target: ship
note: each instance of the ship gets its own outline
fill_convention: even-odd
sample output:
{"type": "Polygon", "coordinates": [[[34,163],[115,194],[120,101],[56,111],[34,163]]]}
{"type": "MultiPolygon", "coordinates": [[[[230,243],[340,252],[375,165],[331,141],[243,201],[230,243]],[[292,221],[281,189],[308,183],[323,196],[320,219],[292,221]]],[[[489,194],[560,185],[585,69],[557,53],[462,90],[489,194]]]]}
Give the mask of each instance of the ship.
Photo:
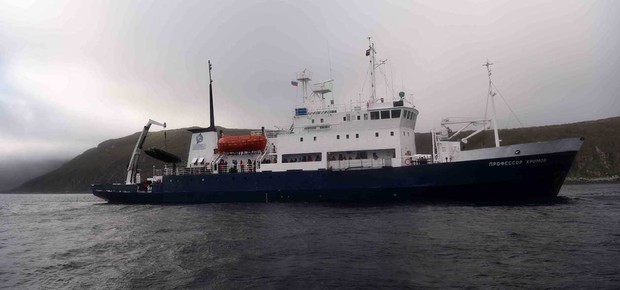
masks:
{"type": "Polygon", "coordinates": [[[414,130],[419,112],[401,91],[396,98],[378,97],[376,87],[376,70],[386,61],[377,61],[375,46],[369,37],[369,44],[365,54],[369,58],[370,90],[368,101],[342,109],[326,98],[333,91],[333,79],[311,84],[312,74],[308,69],[298,72],[292,85],[301,87],[304,105],[294,108],[291,127],[274,130],[256,130],[247,135],[229,136],[216,128],[214,119],[212,65],[209,60],[209,90],[210,126],[206,128],[192,128],[187,161],[158,148],[143,149],[143,145],[151,125],[166,127],[166,123],[149,120],[144,127],[131,155],[125,183],[92,184],[92,193],[110,203],[141,204],[246,202],[404,202],[420,200],[523,200],[556,198],[584,139],[577,137],[550,141],[502,146],[498,135],[491,70],[492,63],[486,62],[489,79],[488,99],[493,113],[491,117],[465,120],[445,118],[441,123],[441,129],[431,131],[432,154],[417,154],[414,130]],[[165,163],[163,168],[153,168],[153,176],[142,181],[138,169],[138,157],[142,152],[165,163]],[[487,148],[465,150],[468,139],[479,133],[493,130],[495,145],[487,148]],[[458,130],[452,130],[450,126],[463,126],[458,130]]]}

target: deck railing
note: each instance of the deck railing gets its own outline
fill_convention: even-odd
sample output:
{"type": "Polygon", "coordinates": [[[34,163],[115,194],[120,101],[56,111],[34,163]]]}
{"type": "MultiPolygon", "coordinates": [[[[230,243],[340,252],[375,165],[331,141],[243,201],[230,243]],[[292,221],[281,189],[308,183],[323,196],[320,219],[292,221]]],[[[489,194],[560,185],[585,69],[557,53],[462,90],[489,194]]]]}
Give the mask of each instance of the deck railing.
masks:
{"type": "Polygon", "coordinates": [[[243,165],[232,166],[223,164],[218,164],[214,171],[209,167],[201,167],[185,168],[187,167],[178,168],[172,169],[174,168],[153,169],[153,176],[176,175],[199,175],[221,173],[237,173],[254,172],[255,170],[254,166],[245,164],[243,165]]]}
{"type": "Polygon", "coordinates": [[[348,170],[359,169],[380,168],[386,166],[388,162],[384,159],[352,159],[350,160],[337,160],[328,162],[328,168],[334,170],[348,170]]]}

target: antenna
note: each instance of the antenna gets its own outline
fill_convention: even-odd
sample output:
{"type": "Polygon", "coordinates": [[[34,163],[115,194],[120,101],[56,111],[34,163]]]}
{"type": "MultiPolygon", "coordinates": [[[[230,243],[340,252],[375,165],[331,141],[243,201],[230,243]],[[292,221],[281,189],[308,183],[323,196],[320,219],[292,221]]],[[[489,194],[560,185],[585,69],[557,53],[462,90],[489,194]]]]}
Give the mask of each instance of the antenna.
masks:
{"type": "Polygon", "coordinates": [[[329,42],[327,41],[328,58],[329,64],[330,79],[333,79],[332,72],[332,68],[330,52],[329,42]]]}
{"type": "MultiPolygon", "coordinates": [[[[328,53],[329,67],[330,79],[333,80],[332,71],[332,67],[331,58],[329,42],[327,41],[326,40],[327,44],[328,53]]],[[[334,95],[332,92],[331,97],[331,101],[329,106],[333,105],[334,101],[334,95]]]]}

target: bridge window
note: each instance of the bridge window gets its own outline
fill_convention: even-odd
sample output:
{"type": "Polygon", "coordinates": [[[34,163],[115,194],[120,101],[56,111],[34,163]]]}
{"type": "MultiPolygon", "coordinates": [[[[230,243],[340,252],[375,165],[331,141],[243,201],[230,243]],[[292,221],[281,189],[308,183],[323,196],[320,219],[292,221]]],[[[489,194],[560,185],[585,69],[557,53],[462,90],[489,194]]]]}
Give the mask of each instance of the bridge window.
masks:
{"type": "Polygon", "coordinates": [[[391,118],[400,118],[401,114],[401,110],[391,110],[391,118]]]}
{"type": "Polygon", "coordinates": [[[389,119],[390,117],[390,111],[386,110],[387,111],[381,111],[381,119],[389,119]]]}
{"type": "Polygon", "coordinates": [[[370,114],[371,120],[375,120],[379,119],[379,112],[377,111],[373,111],[375,112],[370,112],[370,114]]]}

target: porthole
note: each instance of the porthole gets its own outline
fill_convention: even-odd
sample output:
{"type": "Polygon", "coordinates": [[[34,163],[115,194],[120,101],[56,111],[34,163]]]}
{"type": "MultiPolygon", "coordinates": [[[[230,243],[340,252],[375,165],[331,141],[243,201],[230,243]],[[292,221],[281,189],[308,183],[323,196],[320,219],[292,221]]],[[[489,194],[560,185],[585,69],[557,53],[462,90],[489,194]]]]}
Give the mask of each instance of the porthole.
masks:
{"type": "Polygon", "coordinates": [[[516,150],[515,153],[515,155],[518,155],[522,152],[520,150],[516,150]]]}

